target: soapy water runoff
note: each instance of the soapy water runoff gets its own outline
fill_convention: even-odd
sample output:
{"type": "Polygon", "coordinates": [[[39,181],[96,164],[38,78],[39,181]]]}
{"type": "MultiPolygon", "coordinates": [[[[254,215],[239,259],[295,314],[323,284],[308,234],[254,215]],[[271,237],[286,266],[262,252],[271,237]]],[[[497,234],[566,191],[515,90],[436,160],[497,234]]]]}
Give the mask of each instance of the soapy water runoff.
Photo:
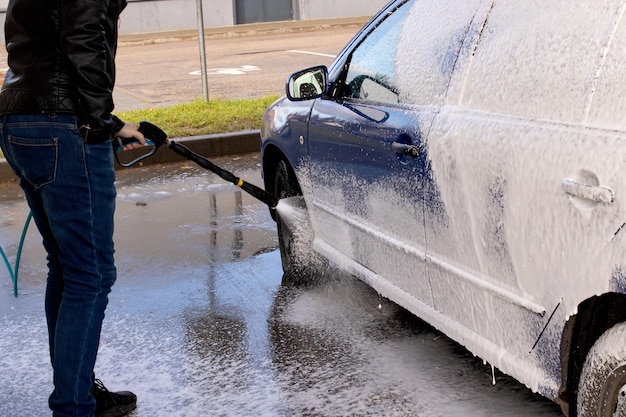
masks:
{"type": "MultiPolygon", "coordinates": [[[[353,278],[332,270],[324,282],[304,289],[280,284],[282,276],[275,227],[266,206],[211,174],[187,163],[118,172],[118,207],[116,217],[116,237],[118,280],[111,294],[96,371],[111,390],[132,389],[140,397],[134,417],[192,416],[560,416],[558,407],[492,368],[435,330],[353,278]]],[[[18,299],[13,297],[9,274],[0,270],[0,416],[48,416],[47,397],[52,388],[43,309],[45,262],[37,231],[31,227],[23,250],[18,299]]],[[[16,184],[0,185],[0,245],[12,257],[28,210],[16,184]]],[[[246,180],[260,185],[258,157],[215,159],[219,164],[240,174],[246,180]]]]}

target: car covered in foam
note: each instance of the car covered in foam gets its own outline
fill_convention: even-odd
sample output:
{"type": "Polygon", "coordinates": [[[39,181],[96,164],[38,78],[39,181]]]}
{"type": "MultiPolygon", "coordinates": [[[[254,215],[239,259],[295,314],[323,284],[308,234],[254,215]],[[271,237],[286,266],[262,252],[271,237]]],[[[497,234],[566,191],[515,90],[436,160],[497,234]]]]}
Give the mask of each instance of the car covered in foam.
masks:
{"type": "Polygon", "coordinates": [[[391,0],[348,44],[330,67],[320,66],[299,71],[288,78],[286,95],[266,109],[262,131],[262,159],[265,188],[293,204],[304,215],[295,223],[279,211],[271,213],[276,217],[285,278],[293,280],[313,279],[327,261],[359,278],[386,297],[419,316],[487,362],[561,405],[566,416],[626,416],[626,59],[626,0],[538,1],[500,0],[391,0]]]}

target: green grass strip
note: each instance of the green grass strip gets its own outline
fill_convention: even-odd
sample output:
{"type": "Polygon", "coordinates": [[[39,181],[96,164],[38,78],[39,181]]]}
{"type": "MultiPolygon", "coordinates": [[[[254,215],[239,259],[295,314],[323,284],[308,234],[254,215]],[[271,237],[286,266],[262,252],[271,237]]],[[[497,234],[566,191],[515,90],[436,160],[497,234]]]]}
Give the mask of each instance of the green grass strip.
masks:
{"type": "Polygon", "coordinates": [[[200,99],[191,102],[170,107],[142,109],[114,113],[126,122],[137,122],[143,120],[147,120],[160,127],[171,137],[179,137],[232,132],[255,129],[259,130],[265,108],[279,97],[276,96],[262,98],[239,100],[211,100],[207,101],[200,99]]]}

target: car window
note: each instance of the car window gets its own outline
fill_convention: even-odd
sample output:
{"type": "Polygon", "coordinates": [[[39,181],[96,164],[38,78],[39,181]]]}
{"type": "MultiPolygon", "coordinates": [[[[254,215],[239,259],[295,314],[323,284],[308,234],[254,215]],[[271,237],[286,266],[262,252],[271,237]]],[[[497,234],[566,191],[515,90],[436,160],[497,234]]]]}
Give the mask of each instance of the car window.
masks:
{"type": "Polygon", "coordinates": [[[395,103],[399,103],[399,97],[397,85],[397,78],[395,68],[395,58],[399,35],[409,8],[405,3],[378,25],[352,53],[345,81],[344,97],[357,99],[395,103]]]}
{"type": "Polygon", "coordinates": [[[542,1],[522,2],[515,0],[497,0],[488,18],[465,81],[465,88],[461,104],[483,111],[569,122],[582,122],[595,75],[616,17],[620,1],[612,0],[580,0],[573,8],[571,0],[554,0],[548,3],[542,1]]]}
{"type": "Polygon", "coordinates": [[[470,29],[475,15],[483,0],[421,0],[416,1],[409,14],[399,40],[396,63],[401,102],[422,105],[443,105],[451,78],[456,69],[459,56],[465,46],[464,42],[470,29]]]}
{"type": "Polygon", "coordinates": [[[481,0],[470,0],[462,2],[450,0],[422,0],[407,2],[380,24],[354,51],[349,62],[347,71],[345,97],[384,102],[425,105],[439,105],[443,103],[449,82],[466,35],[481,0]]]}

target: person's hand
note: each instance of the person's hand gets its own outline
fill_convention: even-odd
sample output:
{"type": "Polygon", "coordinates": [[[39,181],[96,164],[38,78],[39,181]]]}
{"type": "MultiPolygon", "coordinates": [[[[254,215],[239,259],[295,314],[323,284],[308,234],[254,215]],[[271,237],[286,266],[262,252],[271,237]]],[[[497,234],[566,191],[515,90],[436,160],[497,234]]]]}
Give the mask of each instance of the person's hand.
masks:
{"type": "Polygon", "coordinates": [[[138,130],[140,124],[134,123],[127,123],[125,122],[123,128],[114,136],[119,137],[126,139],[135,139],[137,142],[130,143],[122,148],[122,150],[128,150],[137,148],[141,147],[145,145],[146,140],[143,134],[138,130]]]}

